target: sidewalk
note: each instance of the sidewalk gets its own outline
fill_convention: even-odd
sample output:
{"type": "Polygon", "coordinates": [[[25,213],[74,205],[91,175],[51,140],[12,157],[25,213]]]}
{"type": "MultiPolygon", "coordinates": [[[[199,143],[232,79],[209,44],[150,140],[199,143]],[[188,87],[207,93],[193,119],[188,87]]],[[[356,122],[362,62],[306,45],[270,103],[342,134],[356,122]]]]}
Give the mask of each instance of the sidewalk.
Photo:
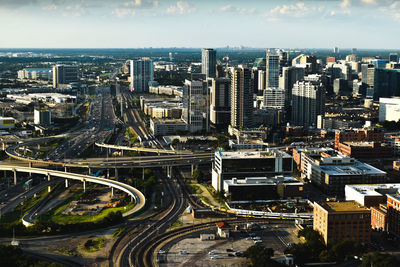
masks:
{"type": "Polygon", "coordinates": [[[201,196],[206,198],[211,203],[204,203],[209,206],[211,206],[210,205],[218,209],[221,209],[221,205],[215,201],[213,197],[204,185],[197,183],[192,183],[195,185],[199,187],[202,191],[201,196]]]}

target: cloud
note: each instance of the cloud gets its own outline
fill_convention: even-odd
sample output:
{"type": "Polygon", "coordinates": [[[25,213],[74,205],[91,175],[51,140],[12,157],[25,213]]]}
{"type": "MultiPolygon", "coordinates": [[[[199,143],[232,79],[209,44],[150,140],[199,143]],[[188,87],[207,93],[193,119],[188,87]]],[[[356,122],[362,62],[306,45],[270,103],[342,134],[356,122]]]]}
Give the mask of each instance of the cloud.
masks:
{"type": "Polygon", "coordinates": [[[158,0],[135,0],[131,1],[126,1],[122,3],[113,5],[113,10],[111,14],[121,18],[128,16],[131,16],[136,15],[138,10],[151,9],[155,9],[159,7],[159,3],[158,0]]]}
{"type": "Polygon", "coordinates": [[[279,5],[272,9],[264,15],[270,21],[277,21],[286,18],[304,18],[310,16],[312,16],[323,13],[326,7],[322,6],[307,5],[303,2],[298,2],[295,4],[283,5],[279,5]]]}
{"type": "Polygon", "coordinates": [[[225,6],[220,8],[219,10],[222,12],[229,12],[241,14],[252,14],[256,13],[256,8],[243,8],[235,7],[231,5],[227,5],[225,6]]]}
{"type": "Polygon", "coordinates": [[[191,5],[187,2],[182,1],[178,1],[173,5],[169,6],[166,11],[169,14],[181,15],[193,13],[197,11],[198,10],[194,7],[190,6],[191,5]]]}

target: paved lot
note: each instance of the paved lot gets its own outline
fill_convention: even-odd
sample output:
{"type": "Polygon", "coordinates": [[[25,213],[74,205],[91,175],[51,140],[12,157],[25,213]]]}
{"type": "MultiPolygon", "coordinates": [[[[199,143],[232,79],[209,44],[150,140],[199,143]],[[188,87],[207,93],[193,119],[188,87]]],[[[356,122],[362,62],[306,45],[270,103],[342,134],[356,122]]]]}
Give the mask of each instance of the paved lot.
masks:
{"type": "Polygon", "coordinates": [[[248,266],[248,261],[244,258],[234,256],[234,251],[244,251],[255,243],[253,240],[248,240],[250,235],[261,237],[264,246],[273,248],[275,252],[275,256],[282,255],[286,247],[289,243],[300,242],[294,233],[295,229],[294,225],[274,225],[265,225],[263,230],[256,231],[249,231],[245,230],[237,231],[231,233],[231,238],[227,239],[221,239],[210,241],[200,241],[198,234],[186,239],[181,240],[169,248],[164,248],[167,253],[163,255],[159,254],[159,258],[165,262],[159,265],[163,267],[176,266],[230,266],[235,267],[244,266],[248,266]],[[211,255],[208,253],[215,250],[215,254],[211,255]],[[181,253],[186,250],[188,254],[181,253]]]}

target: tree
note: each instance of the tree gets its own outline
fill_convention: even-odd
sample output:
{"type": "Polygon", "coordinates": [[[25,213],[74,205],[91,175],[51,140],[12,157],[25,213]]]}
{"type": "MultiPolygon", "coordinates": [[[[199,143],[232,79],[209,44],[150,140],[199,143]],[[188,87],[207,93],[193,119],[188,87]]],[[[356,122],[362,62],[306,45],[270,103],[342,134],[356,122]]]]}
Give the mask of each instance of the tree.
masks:
{"type": "Polygon", "coordinates": [[[377,267],[395,267],[400,266],[400,261],[398,260],[393,256],[388,254],[382,254],[378,252],[373,252],[375,253],[370,253],[363,256],[362,258],[362,262],[360,266],[361,267],[368,267],[372,266],[377,267]]]}
{"type": "Polygon", "coordinates": [[[244,252],[244,256],[249,259],[250,259],[252,266],[259,267],[264,267],[285,266],[271,259],[271,258],[274,254],[274,250],[271,248],[267,248],[262,245],[258,243],[250,247],[244,252]]]}
{"type": "Polygon", "coordinates": [[[201,170],[197,169],[194,169],[193,172],[192,178],[197,181],[201,183],[202,182],[204,178],[204,174],[201,170]]]}

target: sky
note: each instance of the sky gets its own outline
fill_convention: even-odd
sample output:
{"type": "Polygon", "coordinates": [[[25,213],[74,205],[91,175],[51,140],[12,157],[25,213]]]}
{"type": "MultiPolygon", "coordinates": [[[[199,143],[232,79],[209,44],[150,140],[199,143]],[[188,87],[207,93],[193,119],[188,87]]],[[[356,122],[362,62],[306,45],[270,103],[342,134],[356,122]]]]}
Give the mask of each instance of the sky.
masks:
{"type": "Polygon", "coordinates": [[[228,0],[67,0],[0,0],[0,48],[131,48],[154,47],[210,47],[241,46],[263,48],[273,47],[288,48],[331,48],[335,46],[342,48],[377,49],[398,49],[400,42],[400,0],[228,0]]]}

